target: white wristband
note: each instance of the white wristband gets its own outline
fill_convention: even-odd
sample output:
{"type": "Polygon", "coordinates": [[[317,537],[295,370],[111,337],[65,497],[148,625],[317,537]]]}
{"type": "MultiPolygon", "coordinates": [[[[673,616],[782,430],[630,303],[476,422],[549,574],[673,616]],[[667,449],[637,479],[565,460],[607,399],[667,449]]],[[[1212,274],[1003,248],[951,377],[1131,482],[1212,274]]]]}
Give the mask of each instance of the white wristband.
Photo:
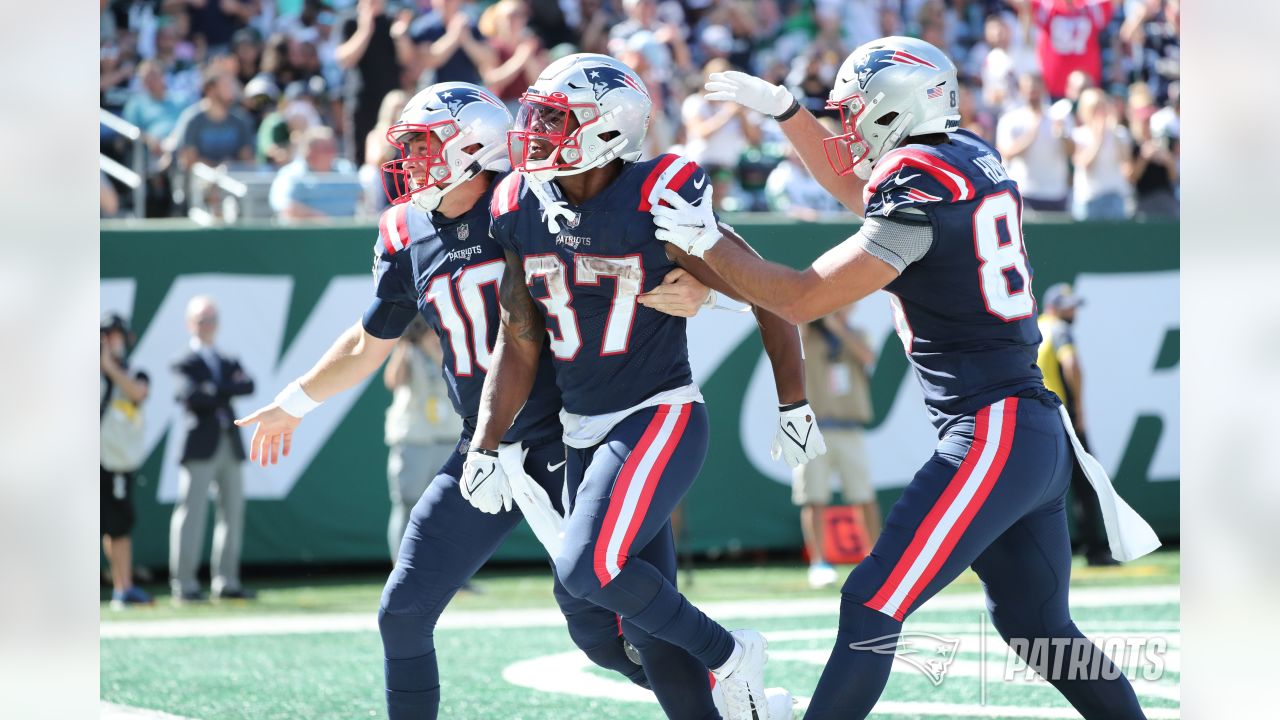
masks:
{"type": "Polygon", "coordinates": [[[287,385],[274,399],[275,404],[290,415],[299,418],[318,407],[322,404],[310,398],[301,387],[299,382],[295,380],[287,385]]]}

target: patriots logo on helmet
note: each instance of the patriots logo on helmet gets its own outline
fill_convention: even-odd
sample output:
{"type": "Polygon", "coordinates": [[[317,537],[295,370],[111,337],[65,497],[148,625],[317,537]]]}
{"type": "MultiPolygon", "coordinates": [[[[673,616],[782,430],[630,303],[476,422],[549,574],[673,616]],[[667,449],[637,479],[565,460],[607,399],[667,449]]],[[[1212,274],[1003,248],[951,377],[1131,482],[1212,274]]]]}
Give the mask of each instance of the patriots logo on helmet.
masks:
{"type": "Polygon", "coordinates": [[[935,69],[939,69],[935,65],[912,54],[903,50],[896,50],[889,48],[881,48],[870,51],[855,67],[855,72],[860,88],[865,89],[867,84],[876,73],[885,68],[895,64],[920,66],[935,69]]]}
{"type": "Polygon", "coordinates": [[[647,91],[625,72],[620,69],[604,65],[585,68],[585,72],[595,94],[595,100],[599,100],[607,93],[617,88],[629,87],[638,91],[648,97],[647,91]]]}
{"type": "Polygon", "coordinates": [[[465,106],[477,101],[495,104],[489,97],[475,89],[465,88],[454,88],[438,94],[440,100],[454,117],[457,117],[465,106]]]}

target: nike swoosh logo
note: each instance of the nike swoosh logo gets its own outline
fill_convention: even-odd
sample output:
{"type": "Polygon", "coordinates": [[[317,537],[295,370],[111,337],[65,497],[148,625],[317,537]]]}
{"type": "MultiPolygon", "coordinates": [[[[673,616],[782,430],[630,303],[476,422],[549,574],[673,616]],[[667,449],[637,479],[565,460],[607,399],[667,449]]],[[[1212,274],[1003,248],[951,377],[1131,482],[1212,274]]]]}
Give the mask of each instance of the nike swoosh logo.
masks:
{"type": "Polygon", "coordinates": [[[550,463],[547,464],[547,471],[551,472],[555,471],[566,464],[568,460],[566,460],[554,465],[550,463]]]}
{"type": "Polygon", "coordinates": [[[477,488],[479,487],[492,476],[493,473],[492,469],[489,474],[482,478],[480,478],[482,471],[478,469],[468,485],[468,493],[474,493],[477,488]]]}
{"type": "Polygon", "coordinates": [[[810,423],[802,441],[793,423],[789,421],[783,428],[785,434],[802,449],[807,450],[807,442],[814,426],[810,423]]]}
{"type": "Polygon", "coordinates": [[[892,179],[895,185],[899,186],[906,182],[920,176],[919,173],[905,177],[900,176],[902,175],[895,175],[892,179]]]}
{"type": "Polygon", "coordinates": [[[694,188],[698,190],[702,189],[705,184],[706,180],[706,176],[704,175],[698,180],[694,182],[694,188]]]}

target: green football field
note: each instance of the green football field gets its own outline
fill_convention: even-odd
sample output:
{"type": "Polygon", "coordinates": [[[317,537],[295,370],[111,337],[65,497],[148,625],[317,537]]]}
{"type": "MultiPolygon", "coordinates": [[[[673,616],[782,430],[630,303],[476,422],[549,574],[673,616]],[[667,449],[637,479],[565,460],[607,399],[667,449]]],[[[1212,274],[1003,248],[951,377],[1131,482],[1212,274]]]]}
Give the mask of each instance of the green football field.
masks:
{"type": "MultiPolygon", "coordinates": [[[[259,585],[259,601],[175,609],[163,595],[155,607],[115,612],[102,605],[101,674],[103,717],[165,717],[153,711],[184,718],[383,718],[381,649],[375,618],[381,578],[366,576],[259,585]]],[[[551,599],[549,571],[485,571],[476,579],[477,592],[462,593],[448,609],[435,635],[443,689],[442,718],[466,720],[560,720],[564,718],[650,719],[663,717],[652,695],[590,665],[571,643],[551,599]]],[[[1028,676],[986,620],[978,580],[969,572],[909,619],[895,668],[874,718],[1072,718],[1078,716],[1047,683],[1028,676]]],[[[1075,568],[1072,591],[1073,616],[1084,632],[1106,647],[1131,679],[1150,718],[1179,718],[1180,637],[1177,551],[1166,551],[1120,568],[1075,568]]],[[[797,698],[795,717],[800,718],[832,645],[837,621],[838,590],[809,590],[803,566],[768,565],[759,567],[700,567],[680,580],[690,598],[729,627],[756,627],[770,639],[767,683],[789,689],[797,698]]]]}

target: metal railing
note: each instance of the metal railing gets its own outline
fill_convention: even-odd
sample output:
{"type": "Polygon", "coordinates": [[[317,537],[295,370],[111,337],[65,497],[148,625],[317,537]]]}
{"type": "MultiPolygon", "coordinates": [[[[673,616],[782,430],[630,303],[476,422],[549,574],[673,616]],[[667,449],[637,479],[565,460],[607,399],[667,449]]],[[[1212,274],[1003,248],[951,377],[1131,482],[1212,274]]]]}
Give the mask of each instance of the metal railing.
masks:
{"type": "Polygon", "coordinates": [[[104,109],[100,108],[100,123],[104,126],[123,137],[131,143],[132,168],[127,167],[106,155],[100,152],[100,168],[105,174],[130,188],[133,196],[133,210],[136,217],[143,218],[146,212],[146,179],[148,156],[148,149],[140,128],[104,109]]]}
{"type": "Polygon", "coordinates": [[[250,191],[245,183],[230,176],[225,168],[211,166],[202,162],[195,162],[190,169],[192,191],[188,198],[188,217],[201,225],[211,225],[220,220],[229,223],[235,223],[240,216],[240,206],[250,191]],[[205,191],[198,187],[200,183],[217,188],[220,193],[218,197],[220,204],[219,213],[213,214],[203,203],[205,191]]]}

